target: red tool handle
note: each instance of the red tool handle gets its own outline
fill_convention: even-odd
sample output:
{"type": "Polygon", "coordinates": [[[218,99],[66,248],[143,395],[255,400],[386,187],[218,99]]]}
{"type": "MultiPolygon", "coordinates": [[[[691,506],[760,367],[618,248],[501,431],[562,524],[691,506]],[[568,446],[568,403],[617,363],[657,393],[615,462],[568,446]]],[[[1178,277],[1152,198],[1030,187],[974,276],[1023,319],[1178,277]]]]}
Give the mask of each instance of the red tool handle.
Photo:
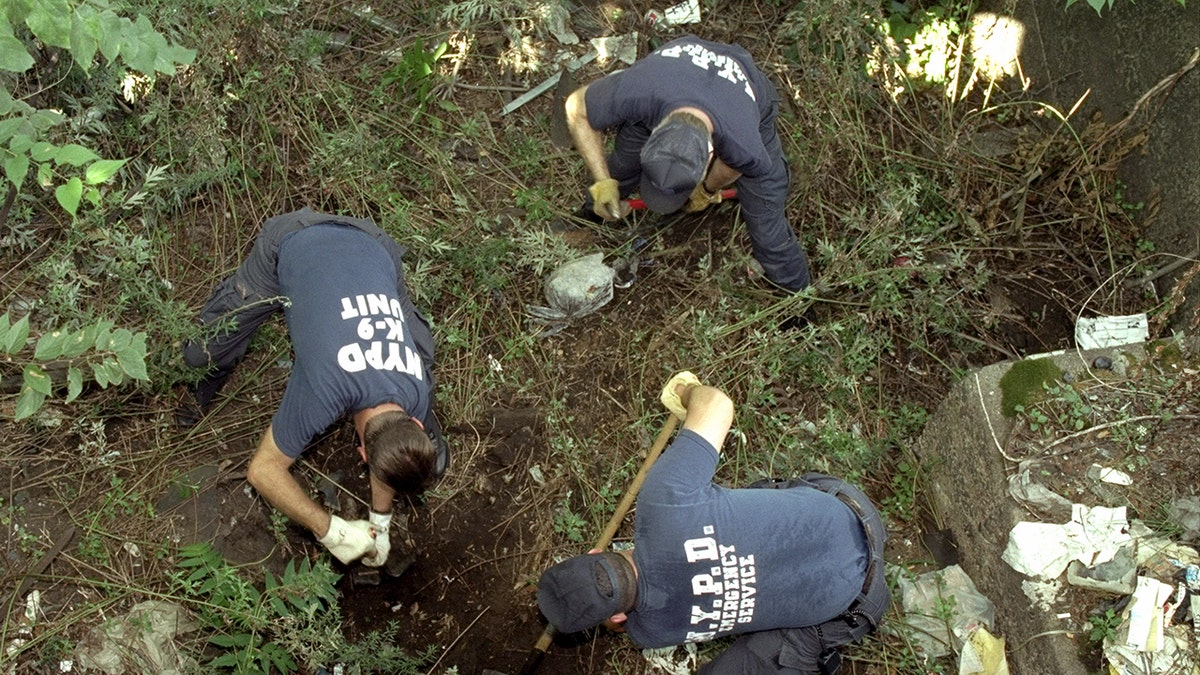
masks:
{"type": "MultiPolygon", "coordinates": [[[[627,200],[627,203],[632,210],[639,210],[647,208],[643,199],[637,198],[627,200]]],[[[723,201],[736,197],[736,190],[733,188],[728,188],[723,190],[719,193],[723,201]]]]}

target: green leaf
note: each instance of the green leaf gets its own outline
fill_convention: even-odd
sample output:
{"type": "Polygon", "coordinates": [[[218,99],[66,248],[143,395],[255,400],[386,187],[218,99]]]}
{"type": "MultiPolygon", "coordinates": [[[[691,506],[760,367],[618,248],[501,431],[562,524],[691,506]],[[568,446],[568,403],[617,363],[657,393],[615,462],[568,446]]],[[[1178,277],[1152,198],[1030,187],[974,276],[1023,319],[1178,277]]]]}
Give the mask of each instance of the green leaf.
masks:
{"type": "Polygon", "coordinates": [[[217,635],[209,636],[209,642],[221,647],[230,648],[235,646],[236,642],[231,636],[217,635]]]}
{"type": "Polygon", "coordinates": [[[24,386],[44,395],[50,395],[52,388],[52,383],[50,378],[41,367],[35,364],[27,364],[23,370],[23,376],[24,386]]]}
{"type": "Polygon", "coordinates": [[[42,407],[46,399],[46,395],[24,386],[16,402],[14,417],[15,420],[21,420],[26,418],[33,414],[42,407]]]}
{"type": "Polygon", "coordinates": [[[14,117],[0,120],[0,142],[5,142],[19,134],[24,135],[29,135],[21,128],[28,123],[23,117],[14,117]]]}
{"type": "Polygon", "coordinates": [[[73,365],[68,368],[68,391],[64,402],[69,403],[73,401],[82,393],[83,385],[83,378],[82,371],[73,365]]]}
{"type": "Polygon", "coordinates": [[[109,381],[107,374],[107,370],[102,363],[93,363],[91,366],[93,371],[94,379],[101,388],[107,388],[109,381]]]}
{"type": "Polygon", "coordinates": [[[19,189],[28,174],[29,164],[29,157],[25,154],[20,153],[9,156],[4,163],[4,170],[6,179],[14,186],[19,189]]]}
{"type": "Polygon", "coordinates": [[[70,37],[72,12],[68,0],[34,0],[30,12],[25,22],[33,34],[48,45],[65,48],[70,47],[70,37]]]}
{"type": "Polygon", "coordinates": [[[120,36],[124,33],[124,27],[129,21],[109,9],[105,9],[97,17],[99,27],[100,43],[99,49],[104,58],[111,62],[115,60],[121,51],[123,41],[120,36]]]}
{"type": "Polygon", "coordinates": [[[108,180],[128,161],[122,158],[121,160],[99,160],[89,165],[85,171],[85,180],[88,185],[94,185],[102,183],[108,180]]]}
{"type": "Polygon", "coordinates": [[[74,217],[82,196],[83,184],[78,177],[73,177],[66,183],[55,188],[55,197],[61,207],[74,217]]]}
{"type": "Polygon", "coordinates": [[[64,341],[62,349],[62,356],[68,358],[73,358],[81,355],[92,346],[92,338],[89,334],[87,329],[83,329],[70,334],[64,341]]]}
{"type": "Polygon", "coordinates": [[[58,149],[50,142],[40,141],[33,144],[29,153],[34,162],[46,162],[51,160],[58,149]]]}
{"type": "Polygon", "coordinates": [[[18,73],[24,72],[34,65],[34,60],[27,50],[23,42],[12,35],[0,34],[0,69],[18,73]]]}
{"type": "Polygon", "coordinates": [[[27,314],[17,321],[11,328],[7,337],[7,342],[4,346],[4,351],[9,354],[13,354],[21,350],[25,346],[29,333],[29,315],[27,314]]]}
{"type": "Polygon", "coordinates": [[[85,4],[80,4],[75,8],[70,35],[70,51],[75,61],[85,73],[89,71],[94,62],[101,38],[100,25],[97,10],[92,6],[85,4]]]}
{"type": "Polygon", "coordinates": [[[112,321],[101,319],[93,326],[89,327],[88,331],[94,331],[95,339],[94,344],[95,350],[104,350],[109,341],[114,324],[112,321]]]}
{"type": "Polygon", "coordinates": [[[81,145],[72,143],[59,147],[56,152],[54,158],[55,163],[59,165],[81,166],[100,158],[97,154],[89,148],[81,145]]]}
{"type": "Polygon", "coordinates": [[[62,356],[64,349],[64,345],[70,335],[62,330],[54,330],[41,336],[36,343],[34,358],[38,360],[44,361],[56,359],[62,356]]]}
{"type": "Polygon", "coordinates": [[[115,358],[105,359],[102,366],[106,371],[107,378],[110,384],[117,385],[121,385],[126,379],[125,373],[120,364],[115,358]]]}
{"type": "Polygon", "coordinates": [[[141,354],[136,348],[131,347],[120,351],[117,355],[119,364],[124,374],[133,379],[145,381],[149,379],[144,358],[144,350],[141,354]]]}

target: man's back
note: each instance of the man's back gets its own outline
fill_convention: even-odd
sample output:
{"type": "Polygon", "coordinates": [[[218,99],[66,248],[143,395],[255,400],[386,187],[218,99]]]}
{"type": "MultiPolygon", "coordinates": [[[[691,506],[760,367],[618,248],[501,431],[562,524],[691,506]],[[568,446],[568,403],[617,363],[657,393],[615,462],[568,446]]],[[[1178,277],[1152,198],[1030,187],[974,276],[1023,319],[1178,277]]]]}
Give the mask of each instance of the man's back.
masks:
{"type": "Polygon", "coordinates": [[[698,437],[684,430],[651,471],[639,496],[634,556],[638,573],[638,602],[626,625],[631,637],[642,646],[655,647],[712,639],[721,635],[818,624],[841,614],[862,589],[869,557],[867,544],[854,512],[834,496],[811,488],[730,490],[711,484],[717,461],[717,451],[698,437]]]}

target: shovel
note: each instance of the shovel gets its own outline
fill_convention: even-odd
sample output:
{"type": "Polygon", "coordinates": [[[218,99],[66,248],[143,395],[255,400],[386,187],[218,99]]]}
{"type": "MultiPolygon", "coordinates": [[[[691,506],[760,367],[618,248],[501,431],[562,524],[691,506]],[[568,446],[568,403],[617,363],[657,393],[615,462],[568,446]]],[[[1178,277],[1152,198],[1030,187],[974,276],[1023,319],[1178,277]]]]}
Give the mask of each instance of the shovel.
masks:
{"type": "MultiPolygon", "coordinates": [[[[662,451],[678,425],[679,419],[671,413],[660,431],[648,454],[592,549],[606,550],[628,510],[632,505],[642,485],[649,470],[662,451]]],[[[552,625],[547,624],[520,670],[518,675],[532,675],[538,668],[556,633],[556,629],[552,625]]]]}

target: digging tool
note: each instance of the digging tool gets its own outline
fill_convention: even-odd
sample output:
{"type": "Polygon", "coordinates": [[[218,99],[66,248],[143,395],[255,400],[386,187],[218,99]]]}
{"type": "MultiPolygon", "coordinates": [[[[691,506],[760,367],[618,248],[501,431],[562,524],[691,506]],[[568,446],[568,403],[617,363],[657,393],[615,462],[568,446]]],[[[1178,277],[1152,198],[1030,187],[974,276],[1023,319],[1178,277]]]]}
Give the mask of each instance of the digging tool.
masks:
{"type": "MultiPolygon", "coordinates": [[[[647,208],[643,199],[636,198],[626,200],[631,210],[641,210],[647,208]]],[[[721,200],[726,200],[736,198],[736,189],[732,188],[728,188],[720,191],[721,200]]]]}
{"type": "MultiPolygon", "coordinates": [[[[650,468],[662,451],[677,427],[679,420],[675,415],[671,414],[660,431],[648,454],[592,549],[603,550],[607,548],[636,497],[650,468]]],[[[551,644],[556,633],[556,629],[548,623],[534,645],[518,675],[532,675],[537,669],[551,644]]]]}

